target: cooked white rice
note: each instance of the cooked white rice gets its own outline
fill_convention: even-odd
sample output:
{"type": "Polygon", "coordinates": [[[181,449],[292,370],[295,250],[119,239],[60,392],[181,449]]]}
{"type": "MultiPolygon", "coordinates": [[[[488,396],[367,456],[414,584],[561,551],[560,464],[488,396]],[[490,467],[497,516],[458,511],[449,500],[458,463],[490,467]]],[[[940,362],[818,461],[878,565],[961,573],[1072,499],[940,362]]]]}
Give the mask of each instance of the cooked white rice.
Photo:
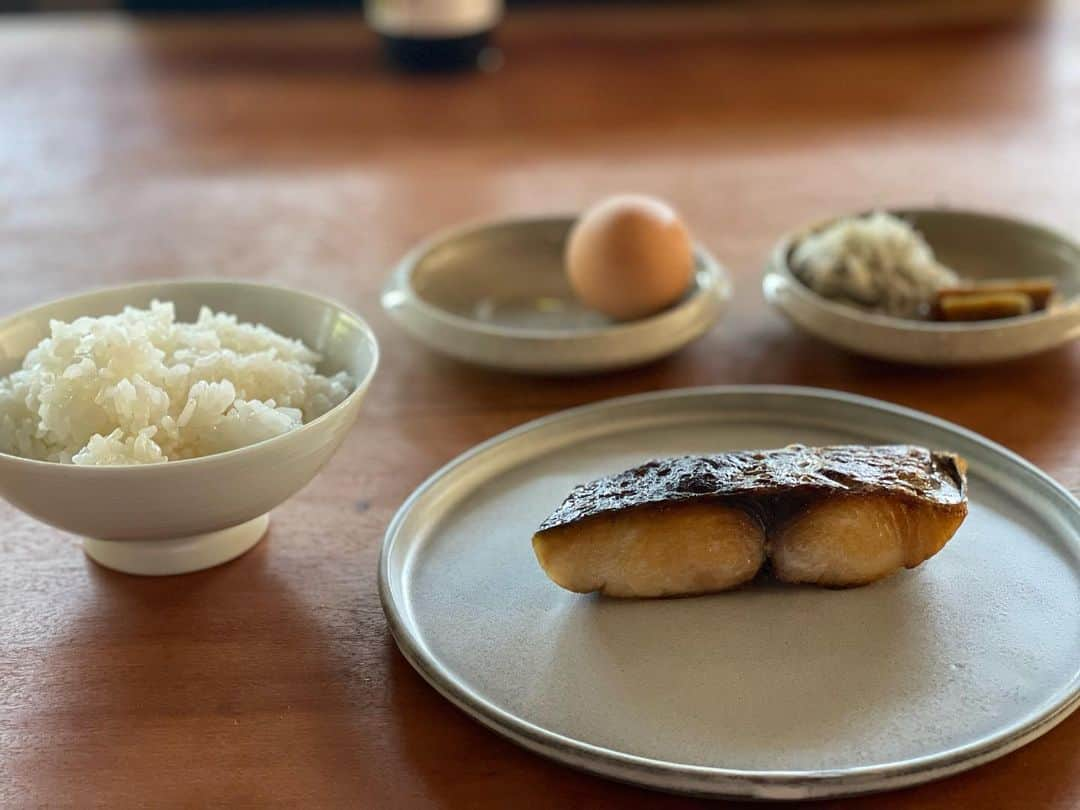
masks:
{"type": "Polygon", "coordinates": [[[50,334],[26,355],[21,369],[0,380],[0,451],[29,458],[84,465],[141,464],[196,457],[242,447],[295,429],[343,401],[355,384],[345,372],[327,378],[314,370],[321,357],[300,341],[287,338],[262,325],[240,323],[235,316],[202,308],[195,323],[177,323],[173,303],[153,301],[148,309],[126,308],[121,314],[50,322],[50,334]]]}

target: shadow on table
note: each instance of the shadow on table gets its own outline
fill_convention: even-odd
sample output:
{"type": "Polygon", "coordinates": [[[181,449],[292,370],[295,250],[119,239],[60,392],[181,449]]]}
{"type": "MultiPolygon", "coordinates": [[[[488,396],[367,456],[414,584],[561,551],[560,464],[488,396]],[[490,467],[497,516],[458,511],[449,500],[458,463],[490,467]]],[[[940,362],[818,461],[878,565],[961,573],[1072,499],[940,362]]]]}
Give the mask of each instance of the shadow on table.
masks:
{"type": "Polygon", "coordinates": [[[378,643],[384,623],[376,600],[360,607],[327,597],[340,565],[312,561],[310,546],[318,537],[305,537],[308,557],[297,555],[295,544],[276,548],[273,526],[267,538],[240,559],[206,572],[166,578],[133,577],[105,570],[87,560],[83,610],[65,619],[66,631],[34,653],[34,694],[18,701],[28,709],[6,719],[20,738],[44,741],[7,759],[12,779],[44,788],[33,801],[40,806],[65,806],[73,796],[105,807],[138,806],[154,800],[168,806],[229,806],[348,807],[365,797],[386,808],[411,791],[380,755],[385,739],[384,675],[378,671],[378,643]],[[306,565],[301,578],[312,586],[301,593],[288,579],[290,573],[306,565]]]}
{"type": "Polygon", "coordinates": [[[423,452],[437,451],[431,470],[474,443],[536,417],[614,397],[689,386],[759,384],[808,386],[846,391],[903,405],[961,424],[1035,460],[1054,461],[1063,434],[1076,422],[1074,415],[1080,408],[1080,344],[1065,346],[1028,358],[986,366],[940,369],[903,365],[857,356],[800,333],[777,320],[762,320],[759,326],[722,323],[706,337],[672,355],[644,366],[611,373],[574,377],[542,377],[513,374],[473,367],[441,356],[414,342],[397,341],[388,347],[388,364],[394,364],[396,375],[383,381],[378,399],[401,412],[399,430],[423,452]]]}
{"type": "Polygon", "coordinates": [[[1080,409],[1080,344],[1067,345],[1030,357],[991,365],[950,368],[929,368],[893,363],[855,355],[794,331],[764,331],[745,341],[746,351],[742,358],[748,367],[762,369],[751,381],[757,383],[810,385],[843,390],[900,404],[961,424],[1032,459],[1067,461],[1054,456],[1062,448],[1062,439],[1076,423],[1075,415],[1080,409]]]}

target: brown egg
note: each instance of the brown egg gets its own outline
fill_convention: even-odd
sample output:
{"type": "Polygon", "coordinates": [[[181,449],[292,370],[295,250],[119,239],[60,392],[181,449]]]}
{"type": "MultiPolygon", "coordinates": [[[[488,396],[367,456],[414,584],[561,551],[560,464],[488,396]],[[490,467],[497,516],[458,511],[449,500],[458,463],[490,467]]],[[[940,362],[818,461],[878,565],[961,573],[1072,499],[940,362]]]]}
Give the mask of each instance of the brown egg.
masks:
{"type": "Polygon", "coordinates": [[[616,319],[625,320],[639,318],[658,312],[678,300],[690,284],[693,266],[693,250],[689,232],[673,209],[661,200],[641,195],[620,195],[603,200],[584,212],[573,228],[567,241],[565,262],[570,284],[578,298],[588,306],[616,319]]]}

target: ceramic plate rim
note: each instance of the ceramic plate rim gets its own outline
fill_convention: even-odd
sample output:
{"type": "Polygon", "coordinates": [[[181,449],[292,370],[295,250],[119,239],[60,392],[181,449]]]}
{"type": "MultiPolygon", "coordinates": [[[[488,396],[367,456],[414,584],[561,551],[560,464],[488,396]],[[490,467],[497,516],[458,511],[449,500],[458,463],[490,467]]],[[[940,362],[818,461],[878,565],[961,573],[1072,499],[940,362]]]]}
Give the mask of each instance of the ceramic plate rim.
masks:
{"type": "Polygon", "coordinates": [[[1080,670],[1064,686],[1063,691],[1016,723],[967,744],[924,756],[883,764],[837,769],[806,770],[749,770],[685,764],[619,752],[549,731],[503,710],[461,685],[410,631],[405,608],[395,601],[391,588],[390,552],[403,524],[419,501],[441,480],[480,455],[535,430],[613,407],[629,406],[639,402],[695,396],[751,395],[808,397],[877,410],[956,434],[1022,469],[1073,509],[1071,524],[1080,514],[1080,503],[1071,492],[1033,464],[999,444],[955,423],[907,407],[870,397],[814,387],[775,385],[721,385],[662,390],[608,399],[556,412],[504,431],[457,456],[428,477],[408,496],[389,523],[380,550],[378,576],[380,600],[396,645],[413,668],[445,698],[485,726],[532,751],[581,770],[622,781],[675,792],[716,797],[800,799],[847,796],[915,785],[964,771],[1004,755],[1041,736],[1069,716],[1080,704],[1080,670]]]}

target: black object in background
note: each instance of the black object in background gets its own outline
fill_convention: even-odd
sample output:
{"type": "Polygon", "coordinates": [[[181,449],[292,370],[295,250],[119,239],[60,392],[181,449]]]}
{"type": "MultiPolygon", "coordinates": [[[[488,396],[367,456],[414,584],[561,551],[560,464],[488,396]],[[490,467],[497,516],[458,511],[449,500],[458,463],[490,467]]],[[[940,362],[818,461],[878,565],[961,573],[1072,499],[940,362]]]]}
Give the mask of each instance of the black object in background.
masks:
{"type": "Polygon", "coordinates": [[[368,0],[365,7],[368,22],[380,37],[387,60],[396,68],[411,72],[436,72],[475,69],[489,61],[492,50],[492,34],[502,14],[502,0],[368,0]]]}
{"type": "Polygon", "coordinates": [[[492,46],[491,30],[463,36],[439,37],[407,36],[379,33],[388,63],[396,68],[410,72],[438,72],[467,70],[479,67],[492,46]]]}

